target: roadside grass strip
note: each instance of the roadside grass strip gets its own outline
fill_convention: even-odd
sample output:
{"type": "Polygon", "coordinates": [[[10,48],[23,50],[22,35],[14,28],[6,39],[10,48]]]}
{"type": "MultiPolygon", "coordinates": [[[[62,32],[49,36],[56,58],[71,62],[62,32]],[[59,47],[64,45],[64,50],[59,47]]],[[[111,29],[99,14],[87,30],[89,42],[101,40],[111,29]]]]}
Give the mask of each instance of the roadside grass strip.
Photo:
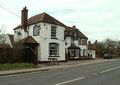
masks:
{"type": "Polygon", "coordinates": [[[6,70],[10,70],[21,69],[31,68],[35,68],[36,66],[30,63],[16,63],[12,64],[9,63],[5,64],[0,64],[0,71],[6,70]]]}

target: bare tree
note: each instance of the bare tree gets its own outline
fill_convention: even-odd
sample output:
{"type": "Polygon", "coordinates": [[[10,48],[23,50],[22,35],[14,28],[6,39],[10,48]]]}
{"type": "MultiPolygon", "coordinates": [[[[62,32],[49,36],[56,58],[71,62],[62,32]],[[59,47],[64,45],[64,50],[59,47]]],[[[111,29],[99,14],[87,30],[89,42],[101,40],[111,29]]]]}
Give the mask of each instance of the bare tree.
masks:
{"type": "Polygon", "coordinates": [[[0,42],[1,44],[5,43],[6,39],[5,36],[6,28],[8,28],[4,25],[3,24],[0,28],[0,42]]]}
{"type": "Polygon", "coordinates": [[[104,54],[105,53],[109,53],[113,55],[114,56],[118,57],[120,54],[120,41],[109,39],[105,39],[104,41],[100,42],[98,46],[100,46],[97,48],[99,48],[101,53],[104,54]]]}

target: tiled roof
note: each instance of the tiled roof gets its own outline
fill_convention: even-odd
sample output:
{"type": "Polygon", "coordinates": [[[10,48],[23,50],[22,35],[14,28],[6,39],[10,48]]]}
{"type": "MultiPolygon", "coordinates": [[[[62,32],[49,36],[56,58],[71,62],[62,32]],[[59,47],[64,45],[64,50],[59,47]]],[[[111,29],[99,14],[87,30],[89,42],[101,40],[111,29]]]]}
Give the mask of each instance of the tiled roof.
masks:
{"type": "MultiPolygon", "coordinates": [[[[34,24],[40,22],[45,22],[57,25],[64,26],[65,26],[65,25],[53,17],[48,14],[44,12],[43,13],[36,15],[28,19],[28,25],[34,24]]],[[[23,25],[20,25],[18,26],[13,30],[18,29],[23,25]]]]}
{"type": "Polygon", "coordinates": [[[92,45],[90,40],[88,43],[88,49],[93,50],[97,50],[97,39],[92,45]]]}
{"type": "Polygon", "coordinates": [[[70,49],[81,49],[73,43],[67,48],[70,49]]]}
{"type": "Polygon", "coordinates": [[[28,19],[28,24],[33,24],[39,22],[47,22],[53,24],[60,25],[61,26],[65,26],[65,25],[53,17],[44,12],[40,14],[39,14],[28,19]]]}
{"type": "Polygon", "coordinates": [[[74,36],[74,33],[78,34],[77,35],[77,37],[81,38],[88,39],[83,33],[79,31],[79,29],[72,27],[66,27],[65,33],[65,37],[70,36],[70,37],[74,36]]]}
{"type": "Polygon", "coordinates": [[[29,36],[25,38],[17,42],[17,43],[30,44],[38,44],[38,42],[31,36],[29,36]]]}
{"type": "Polygon", "coordinates": [[[96,50],[96,45],[94,44],[88,44],[88,49],[91,50],[96,50]]]}

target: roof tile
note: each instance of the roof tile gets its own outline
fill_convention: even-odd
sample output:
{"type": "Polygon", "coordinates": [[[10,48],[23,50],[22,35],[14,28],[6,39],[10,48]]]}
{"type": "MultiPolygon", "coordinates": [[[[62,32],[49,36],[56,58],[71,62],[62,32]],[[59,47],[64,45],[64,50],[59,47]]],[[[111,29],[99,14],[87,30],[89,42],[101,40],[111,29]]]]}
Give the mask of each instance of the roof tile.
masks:
{"type": "MultiPolygon", "coordinates": [[[[45,22],[57,25],[64,26],[65,26],[65,25],[53,17],[48,14],[44,12],[43,13],[36,15],[28,19],[28,25],[34,24],[40,22],[45,22]]],[[[14,27],[14,31],[16,29],[20,29],[18,28],[22,27],[22,25],[17,26],[15,29],[14,27]]]]}

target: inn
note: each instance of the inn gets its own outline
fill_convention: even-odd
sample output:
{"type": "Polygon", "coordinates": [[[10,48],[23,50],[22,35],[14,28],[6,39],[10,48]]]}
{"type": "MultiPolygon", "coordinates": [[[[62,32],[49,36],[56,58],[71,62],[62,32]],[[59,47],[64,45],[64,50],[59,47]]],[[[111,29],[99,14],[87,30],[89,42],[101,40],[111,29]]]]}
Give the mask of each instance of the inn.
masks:
{"type": "Polygon", "coordinates": [[[66,26],[66,25],[48,14],[44,12],[42,13],[29,18],[28,17],[28,10],[25,6],[21,12],[21,24],[14,28],[14,45],[20,44],[20,46],[28,47],[32,48],[32,49],[37,56],[37,61],[40,62],[44,62],[48,61],[48,58],[57,58],[58,61],[63,61],[77,59],[81,59],[84,57],[88,57],[88,49],[87,42],[88,38],[75,26],[69,27],[71,26],[66,26]]]}

